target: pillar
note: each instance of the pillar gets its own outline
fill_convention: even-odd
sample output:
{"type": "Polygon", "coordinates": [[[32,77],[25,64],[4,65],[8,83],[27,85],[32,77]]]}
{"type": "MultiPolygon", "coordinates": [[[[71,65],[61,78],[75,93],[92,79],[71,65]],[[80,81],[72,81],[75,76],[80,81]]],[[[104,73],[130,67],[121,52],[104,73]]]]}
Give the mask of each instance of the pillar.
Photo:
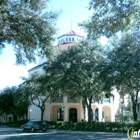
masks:
{"type": "Polygon", "coordinates": [[[85,110],[85,120],[88,121],[88,110],[86,105],[85,110]]]}
{"type": "Polygon", "coordinates": [[[115,122],[115,113],[114,106],[114,102],[113,98],[110,98],[111,102],[111,108],[110,106],[111,110],[111,122],[115,122]]]}
{"type": "Polygon", "coordinates": [[[95,110],[93,110],[93,121],[95,121],[95,110]]]}
{"type": "Polygon", "coordinates": [[[101,122],[102,120],[102,107],[103,106],[99,105],[98,111],[99,115],[98,113],[99,120],[97,121],[101,122]]]}
{"type": "Polygon", "coordinates": [[[68,120],[68,113],[69,115],[68,111],[68,107],[66,106],[65,106],[64,115],[64,122],[67,122],[68,120]]]}

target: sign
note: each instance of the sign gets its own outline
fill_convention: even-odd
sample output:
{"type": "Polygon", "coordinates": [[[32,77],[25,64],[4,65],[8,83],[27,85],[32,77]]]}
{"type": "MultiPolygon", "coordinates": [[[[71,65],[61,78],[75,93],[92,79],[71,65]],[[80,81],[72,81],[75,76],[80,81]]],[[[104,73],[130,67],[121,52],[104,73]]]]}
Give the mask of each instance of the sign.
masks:
{"type": "Polygon", "coordinates": [[[132,126],[131,128],[129,128],[128,132],[127,130],[127,135],[129,139],[129,140],[140,139],[140,129],[136,131],[132,126]]]}

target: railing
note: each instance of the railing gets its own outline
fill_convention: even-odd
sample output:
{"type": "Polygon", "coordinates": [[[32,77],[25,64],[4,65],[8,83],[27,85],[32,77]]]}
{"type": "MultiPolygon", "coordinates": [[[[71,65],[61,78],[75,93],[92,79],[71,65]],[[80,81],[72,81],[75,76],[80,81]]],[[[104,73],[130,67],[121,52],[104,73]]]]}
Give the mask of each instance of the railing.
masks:
{"type": "Polygon", "coordinates": [[[67,101],[69,103],[79,103],[80,101],[80,99],[76,99],[70,98],[68,96],[67,101]]]}
{"type": "Polygon", "coordinates": [[[58,97],[54,99],[51,99],[51,102],[56,103],[62,103],[63,101],[63,97],[58,97]]]}
{"type": "MultiPolygon", "coordinates": [[[[63,97],[59,97],[55,98],[53,99],[52,97],[51,102],[54,103],[63,103],[63,97]]],[[[80,103],[80,99],[75,99],[68,97],[67,99],[67,103],[80,103]]]]}
{"type": "Polygon", "coordinates": [[[110,103],[110,98],[104,98],[104,103],[110,103]]]}

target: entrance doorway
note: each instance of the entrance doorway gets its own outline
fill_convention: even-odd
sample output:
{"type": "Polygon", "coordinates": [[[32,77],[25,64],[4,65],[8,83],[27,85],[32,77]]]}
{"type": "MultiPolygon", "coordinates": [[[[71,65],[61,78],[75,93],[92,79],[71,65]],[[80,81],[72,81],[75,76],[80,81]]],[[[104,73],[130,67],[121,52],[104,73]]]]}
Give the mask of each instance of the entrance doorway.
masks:
{"type": "Polygon", "coordinates": [[[77,109],[75,108],[70,108],[69,111],[69,121],[76,122],[77,122],[77,109]]]}

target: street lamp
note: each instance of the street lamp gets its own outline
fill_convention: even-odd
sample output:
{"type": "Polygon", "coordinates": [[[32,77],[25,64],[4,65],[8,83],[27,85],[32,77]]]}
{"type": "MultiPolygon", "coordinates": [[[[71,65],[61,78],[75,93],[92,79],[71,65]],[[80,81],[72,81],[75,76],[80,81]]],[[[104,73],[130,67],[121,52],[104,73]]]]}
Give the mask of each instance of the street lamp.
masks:
{"type": "Polygon", "coordinates": [[[29,121],[30,119],[30,114],[32,110],[30,108],[29,110],[29,121]]]}
{"type": "Polygon", "coordinates": [[[121,107],[122,115],[122,124],[124,120],[123,114],[124,106],[124,102],[122,98],[120,101],[120,102],[122,109],[121,107]]]}

